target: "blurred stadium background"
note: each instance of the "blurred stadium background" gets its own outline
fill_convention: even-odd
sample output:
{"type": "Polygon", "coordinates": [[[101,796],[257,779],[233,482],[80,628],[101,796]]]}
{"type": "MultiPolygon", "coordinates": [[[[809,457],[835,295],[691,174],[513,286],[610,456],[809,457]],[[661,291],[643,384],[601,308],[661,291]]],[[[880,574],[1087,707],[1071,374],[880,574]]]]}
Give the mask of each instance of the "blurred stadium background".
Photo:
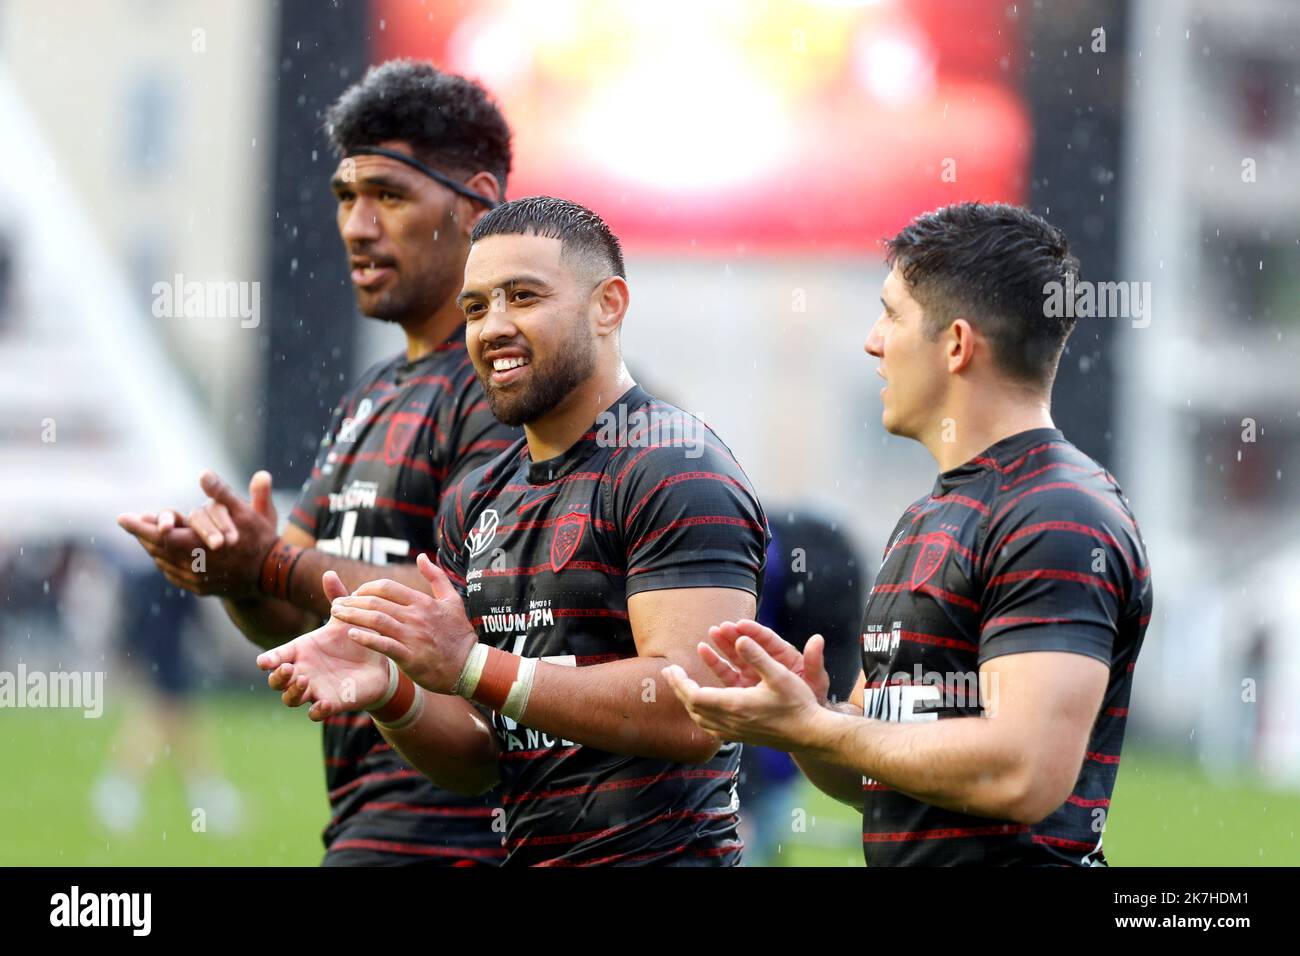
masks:
{"type": "MultiPolygon", "coordinates": [[[[209,466],[238,484],[267,466],[284,496],[298,489],[336,396],[358,371],[399,345],[393,330],[357,317],[335,225],[321,110],[372,62],[412,55],[479,78],[498,98],[516,133],[511,196],[552,192],[591,205],[624,237],[634,300],[624,340],[633,372],[725,434],[765,500],[795,502],[836,518],[872,568],[895,517],[934,477],[924,449],[882,431],[872,361],[861,352],[884,274],[877,242],[916,213],[962,198],[1024,202],[1067,230],[1090,280],[1150,283],[1150,322],[1081,322],[1063,363],[1054,412],[1066,434],[1115,473],[1132,498],[1155,566],[1156,610],[1137,672],[1128,740],[1107,831],[1107,854],[1115,865],[1300,864],[1300,703],[1285,689],[1300,682],[1300,491],[1300,188],[1300,8],[1288,0],[1042,0],[792,0],[785,2],[422,0],[113,0],[59,4],[5,0],[0,3],[0,131],[9,171],[0,185],[0,667],[105,671],[105,713],[0,710],[0,864],[316,864],[326,815],[316,726],[279,706],[253,665],[254,651],[210,601],[189,617],[140,597],[131,583],[143,556],[112,521],[119,511],[198,503],[197,473],[209,466]],[[192,281],[241,283],[258,294],[257,315],[167,316],[155,287],[192,281]],[[148,653],[123,635],[148,617],[169,622],[188,676],[185,696],[158,703],[148,653]],[[125,765],[144,769],[148,793],[133,827],[96,813],[96,799],[125,765]],[[229,825],[193,832],[196,799],[227,808],[229,825]]],[[[862,865],[853,813],[796,787],[775,860],[789,864],[862,865]]]]}

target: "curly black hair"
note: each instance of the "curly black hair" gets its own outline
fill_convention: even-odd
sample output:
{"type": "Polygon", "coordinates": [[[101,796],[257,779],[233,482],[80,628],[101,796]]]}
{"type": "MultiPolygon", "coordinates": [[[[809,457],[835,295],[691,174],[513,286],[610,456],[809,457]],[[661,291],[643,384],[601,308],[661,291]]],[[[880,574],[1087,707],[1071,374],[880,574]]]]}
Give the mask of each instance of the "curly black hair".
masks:
{"type": "Polygon", "coordinates": [[[1054,315],[1045,307],[1050,283],[1072,289],[1079,276],[1079,262],[1071,253],[1064,232],[1022,207],[1001,203],[964,202],[947,206],[918,216],[895,236],[885,240],[887,265],[898,268],[911,293],[925,311],[925,329],[933,338],[958,318],[966,318],[990,340],[998,368],[1017,381],[1050,388],[1065,343],[1076,322],[1072,315],[1054,315]]]}
{"type": "Polygon", "coordinates": [[[479,84],[462,76],[441,72],[430,63],[411,59],[395,59],[370,68],[361,80],[345,90],[325,114],[326,129],[332,148],[342,157],[355,147],[399,139],[409,144],[419,160],[435,167],[467,177],[483,170],[495,175],[503,199],[512,162],[511,132],[497,105],[479,84]]]}

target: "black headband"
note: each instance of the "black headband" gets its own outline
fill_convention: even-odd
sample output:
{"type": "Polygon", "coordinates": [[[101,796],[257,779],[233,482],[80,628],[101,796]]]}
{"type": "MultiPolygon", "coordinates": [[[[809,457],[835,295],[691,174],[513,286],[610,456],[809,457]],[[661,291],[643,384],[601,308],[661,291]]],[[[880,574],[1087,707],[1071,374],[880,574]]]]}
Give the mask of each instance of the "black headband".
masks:
{"type": "Polygon", "coordinates": [[[348,158],[358,155],[379,155],[405,164],[419,171],[445,187],[467,198],[479,202],[491,210],[501,204],[499,200],[491,198],[470,188],[450,177],[426,165],[410,155],[383,147],[363,145],[351,149],[348,154],[348,158]]]}

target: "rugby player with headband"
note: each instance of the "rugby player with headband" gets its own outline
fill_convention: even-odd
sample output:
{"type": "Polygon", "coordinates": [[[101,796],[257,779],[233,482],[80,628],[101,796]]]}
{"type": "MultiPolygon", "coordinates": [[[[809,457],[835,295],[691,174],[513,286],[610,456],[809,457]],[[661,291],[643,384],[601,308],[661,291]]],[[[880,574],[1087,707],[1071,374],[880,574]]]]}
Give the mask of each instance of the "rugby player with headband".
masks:
{"type": "Polygon", "coordinates": [[[500,204],[500,200],[477,191],[429,166],[413,156],[397,150],[373,145],[359,145],[348,149],[346,159],[354,159],[358,156],[372,155],[381,156],[404,164],[422,173],[439,184],[463,197],[479,203],[491,210],[500,204]]]}
{"type": "MultiPolygon", "coordinates": [[[[122,526],[137,537],[170,581],[197,593],[220,596],[233,622],[263,649],[319,626],[328,616],[331,597],[383,574],[415,585],[424,581],[413,565],[416,554],[436,552],[436,509],[459,478],[517,440],[520,431],[500,424],[491,413],[466,350],[458,295],[473,222],[497,204],[511,165],[510,132],[504,119],[481,86],[418,61],[396,60],[377,66],[345,91],[327,113],[330,141],[339,158],[332,181],[339,233],[348,253],[357,305],[363,315],[402,327],[406,348],[368,368],[338,400],[312,469],[282,530],[271,502],[271,475],[259,471],[251,481],[248,502],[211,472],[200,483],[211,501],[183,516],[175,511],[121,517],[122,526]],[[335,592],[321,590],[321,574],[329,568],[341,576],[335,592]],[[206,572],[192,570],[192,548],[206,548],[206,572]]],[[[338,713],[324,725],[324,763],[332,817],[324,830],[325,865],[491,865],[504,857],[491,798],[469,798],[436,787],[393,752],[364,714],[338,713]]]]}

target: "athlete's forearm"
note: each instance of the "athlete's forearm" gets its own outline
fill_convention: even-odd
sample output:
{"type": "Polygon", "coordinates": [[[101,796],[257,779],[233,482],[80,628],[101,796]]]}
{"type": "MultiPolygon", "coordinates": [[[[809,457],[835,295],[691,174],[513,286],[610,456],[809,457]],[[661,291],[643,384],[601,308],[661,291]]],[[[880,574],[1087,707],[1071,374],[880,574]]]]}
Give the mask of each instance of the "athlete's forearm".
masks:
{"type": "Polygon", "coordinates": [[[498,748],[494,733],[487,721],[474,705],[461,698],[442,695],[418,688],[416,692],[424,695],[424,707],[420,718],[408,728],[395,730],[376,724],[381,733],[407,761],[437,785],[457,793],[472,795],[484,792],[499,782],[497,759],[498,748]]]}
{"type": "Polygon", "coordinates": [[[267,596],[257,596],[251,598],[223,599],[222,604],[232,623],[251,641],[263,649],[268,650],[320,625],[321,617],[315,617],[290,603],[267,596]]]}
{"type": "Polygon", "coordinates": [[[812,760],[841,766],[929,804],[976,815],[1018,820],[1026,816],[1025,803],[1033,788],[1033,770],[1013,736],[988,718],[968,717],[909,723],[894,723],[825,710],[815,722],[812,735],[800,752],[812,760]]]}
{"type": "Polygon", "coordinates": [[[702,763],[717,753],[718,741],[695,726],[661,674],[663,668],[673,662],[696,670],[695,679],[701,679],[696,662],[659,657],[638,657],[631,659],[581,667],[570,667],[543,662],[538,664],[533,689],[520,722],[530,728],[607,752],[691,763],[702,763]]]}
{"type": "MultiPolygon", "coordinates": [[[[809,752],[795,751],[790,754],[805,776],[821,791],[836,800],[861,812],[864,805],[863,774],[844,765],[820,759],[809,752]]],[[[828,706],[828,709],[847,715],[862,718],[862,708],[848,701],[828,706]]]]}
{"type": "Polygon", "coordinates": [[[388,579],[428,593],[428,584],[413,564],[377,565],[333,555],[318,548],[305,548],[296,560],[287,586],[286,599],[299,608],[313,615],[318,620],[329,615],[330,603],[322,590],[321,579],[326,570],[336,571],[350,593],[369,581],[388,579]]]}

